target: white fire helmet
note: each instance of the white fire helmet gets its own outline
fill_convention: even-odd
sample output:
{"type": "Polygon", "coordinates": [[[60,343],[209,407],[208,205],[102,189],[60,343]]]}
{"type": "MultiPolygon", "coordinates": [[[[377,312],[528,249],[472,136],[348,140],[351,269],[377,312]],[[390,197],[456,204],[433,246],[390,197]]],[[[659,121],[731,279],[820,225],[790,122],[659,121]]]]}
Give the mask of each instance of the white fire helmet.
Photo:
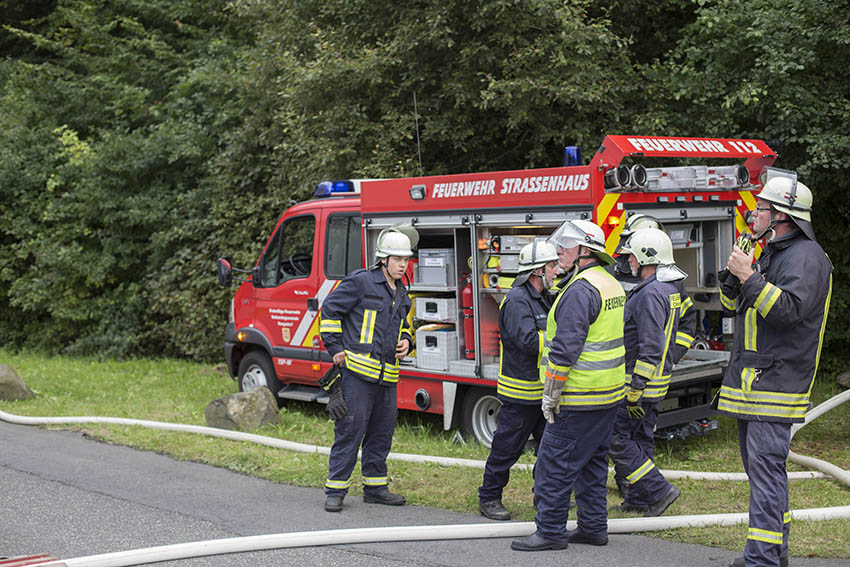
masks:
{"type": "Polygon", "coordinates": [[[614,259],[606,252],[604,232],[600,227],[591,221],[583,220],[570,220],[565,222],[549,237],[549,242],[558,247],[569,249],[580,245],[590,249],[597,258],[605,265],[614,264],[614,259]]]}
{"type": "Polygon", "coordinates": [[[621,253],[623,247],[628,239],[635,231],[646,228],[663,229],[662,225],[656,218],[646,214],[638,213],[627,217],[620,235],[620,239],[617,247],[613,254],[621,253]]]}
{"type": "Polygon", "coordinates": [[[537,240],[524,246],[521,250],[519,256],[519,265],[518,272],[530,271],[543,266],[550,262],[558,260],[557,250],[553,245],[548,242],[541,240],[537,240]]]}
{"type": "Polygon", "coordinates": [[[678,268],[675,264],[673,253],[672,243],[668,235],[662,230],[655,228],[644,228],[635,231],[621,249],[621,253],[634,255],[639,265],[657,265],[656,276],[659,281],[674,281],[685,278],[687,274],[678,268]]]}
{"type": "Polygon", "coordinates": [[[811,224],[811,213],[813,202],[813,197],[809,188],[792,177],[777,176],[769,178],[756,198],[770,202],[777,211],[783,212],[790,216],[791,220],[799,227],[808,238],[815,240],[814,230],[811,224]]]}
{"type": "MultiPolygon", "coordinates": [[[[558,261],[557,248],[547,241],[535,239],[532,243],[526,245],[520,250],[519,259],[518,275],[513,283],[513,287],[517,287],[525,282],[536,268],[543,267],[548,263],[554,261],[558,261]]],[[[542,277],[544,287],[548,288],[549,286],[544,273],[542,277]]]]}
{"type": "Polygon", "coordinates": [[[382,258],[390,256],[405,257],[409,257],[413,256],[413,252],[411,248],[411,242],[408,236],[399,230],[394,228],[382,230],[378,237],[376,249],[376,258],[382,258]]]}

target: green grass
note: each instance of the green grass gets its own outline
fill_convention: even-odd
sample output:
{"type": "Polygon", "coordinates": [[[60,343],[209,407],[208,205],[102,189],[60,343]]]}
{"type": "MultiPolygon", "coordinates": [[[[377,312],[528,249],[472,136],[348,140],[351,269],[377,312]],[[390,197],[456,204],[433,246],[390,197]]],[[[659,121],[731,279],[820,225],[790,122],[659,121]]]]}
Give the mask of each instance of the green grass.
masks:
{"type": "MultiPolygon", "coordinates": [[[[0,350],[0,364],[11,364],[37,395],[35,399],[22,402],[0,402],[0,409],[14,414],[34,416],[110,416],[205,425],[203,410],[210,401],[237,391],[236,383],[213,366],[170,360],[99,361],[80,358],[47,357],[31,353],[14,354],[0,350]]],[[[283,483],[320,489],[327,477],[327,456],[287,452],[272,448],[204,436],[130,427],[91,424],[64,428],[80,430],[97,439],[221,467],[283,483]]],[[[482,470],[393,461],[389,462],[392,488],[406,495],[410,503],[475,514],[482,470]]],[[[721,418],[721,428],[705,437],[693,437],[684,441],[662,442],[657,445],[657,465],[663,469],[742,472],[734,420],[721,418]]],[[[475,444],[462,445],[452,441],[453,433],[442,431],[442,417],[401,411],[392,451],[485,460],[489,451],[475,444]]],[[[850,450],[847,443],[846,424],[850,422],[850,402],[822,416],[797,434],[792,444],[793,451],[825,460],[850,470],[850,450]]],[[[683,494],[667,514],[739,513],[747,511],[748,483],[681,480],[675,482],[683,494]]],[[[790,546],[791,555],[850,558],[850,520],[794,521],[790,546]]],[[[304,443],[330,446],[333,436],[333,425],[320,405],[290,402],[281,411],[282,425],[265,427],[255,433],[304,443]]],[[[850,488],[829,479],[790,482],[792,509],[850,505],[850,488]]],[[[671,540],[742,550],[746,536],[746,525],[672,530],[647,534],[671,540]]],[[[533,483],[530,471],[514,471],[502,499],[517,520],[532,521],[534,514],[531,495],[533,483]]],[[[821,376],[812,396],[815,405],[839,392],[832,376],[821,376]]],[[[609,477],[609,506],[619,504],[613,479],[609,477]]],[[[356,470],[352,493],[361,491],[356,470]]],[[[527,454],[519,462],[533,463],[533,457],[527,454]]],[[[803,470],[790,463],[789,470],[803,470]]],[[[317,507],[323,497],[317,492],[317,507]]]]}

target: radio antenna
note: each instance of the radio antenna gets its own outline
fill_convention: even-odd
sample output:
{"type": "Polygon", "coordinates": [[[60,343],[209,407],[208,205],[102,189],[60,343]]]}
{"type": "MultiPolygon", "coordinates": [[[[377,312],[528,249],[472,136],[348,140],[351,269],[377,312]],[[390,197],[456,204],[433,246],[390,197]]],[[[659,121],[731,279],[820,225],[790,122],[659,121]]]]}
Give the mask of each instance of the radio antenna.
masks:
{"type": "Polygon", "coordinates": [[[416,128],[416,136],[417,146],[419,165],[420,176],[424,176],[422,165],[421,149],[418,120],[418,111],[417,106],[416,95],[415,90],[413,94],[414,109],[414,113],[416,128]]]}

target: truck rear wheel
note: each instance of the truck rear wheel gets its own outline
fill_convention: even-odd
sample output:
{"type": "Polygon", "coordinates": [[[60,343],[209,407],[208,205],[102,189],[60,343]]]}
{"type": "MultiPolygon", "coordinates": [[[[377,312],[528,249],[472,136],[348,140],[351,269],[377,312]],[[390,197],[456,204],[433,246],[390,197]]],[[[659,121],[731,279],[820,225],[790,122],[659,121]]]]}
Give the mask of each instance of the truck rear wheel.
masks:
{"type": "Polygon", "coordinates": [[[496,396],[495,390],[479,388],[472,388],[466,392],[463,402],[463,431],[465,436],[473,438],[479,443],[489,448],[491,447],[498,421],[498,414],[501,407],[501,403],[496,396]]]}
{"type": "Polygon", "coordinates": [[[239,365],[238,374],[238,379],[239,391],[246,392],[263,387],[267,387],[274,396],[277,401],[278,408],[282,407],[282,400],[277,395],[282,386],[281,382],[277,379],[272,362],[269,356],[263,352],[257,351],[251,351],[244,356],[239,365]]]}

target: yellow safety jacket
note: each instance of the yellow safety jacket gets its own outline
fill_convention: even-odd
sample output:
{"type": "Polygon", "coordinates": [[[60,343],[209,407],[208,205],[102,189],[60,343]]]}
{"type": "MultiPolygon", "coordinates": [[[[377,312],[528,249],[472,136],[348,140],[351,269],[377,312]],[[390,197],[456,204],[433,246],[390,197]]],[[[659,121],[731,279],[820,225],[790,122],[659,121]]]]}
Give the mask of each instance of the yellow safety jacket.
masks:
{"type": "Polygon", "coordinates": [[[595,410],[608,408],[617,405],[624,397],[625,367],[624,328],[624,316],[625,294],[620,283],[601,266],[595,265],[580,271],[571,278],[558,295],[548,315],[543,353],[541,359],[540,378],[543,383],[547,377],[566,381],[562,391],[560,404],[575,410],[595,410]],[[589,324],[585,337],[583,330],[571,331],[577,325],[564,325],[565,330],[559,333],[557,324],[577,319],[586,319],[589,324]],[[601,303],[597,314],[588,295],[582,295],[582,285],[577,282],[585,282],[593,289],[587,294],[597,293],[601,303]],[[582,345],[580,352],[576,352],[574,345],[580,340],[582,345]],[[571,308],[564,308],[568,303],[571,308]]]}
{"type": "Polygon", "coordinates": [[[399,362],[395,357],[396,344],[403,338],[407,339],[413,344],[412,331],[407,324],[406,316],[412,304],[405,289],[399,282],[394,295],[391,291],[381,268],[369,270],[361,269],[350,274],[328,295],[321,308],[320,331],[323,343],[331,356],[344,351],[346,368],[365,381],[393,385],[399,381],[399,362]]]}

